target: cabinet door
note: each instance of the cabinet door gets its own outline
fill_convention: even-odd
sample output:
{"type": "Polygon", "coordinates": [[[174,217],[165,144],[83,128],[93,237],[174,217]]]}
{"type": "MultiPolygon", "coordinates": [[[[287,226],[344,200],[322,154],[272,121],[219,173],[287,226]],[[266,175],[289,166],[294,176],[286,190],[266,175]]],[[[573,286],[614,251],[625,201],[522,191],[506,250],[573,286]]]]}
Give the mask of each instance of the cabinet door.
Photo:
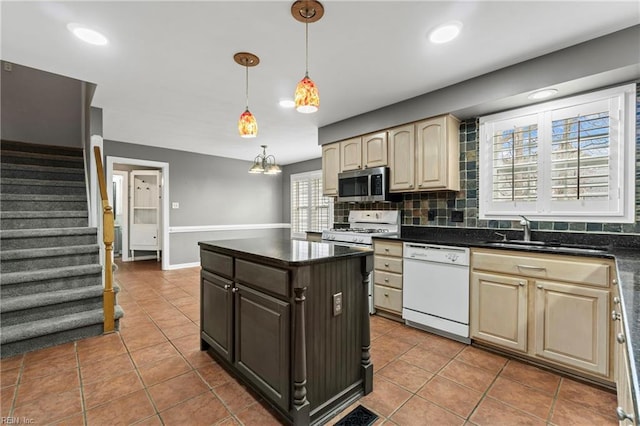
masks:
{"type": "MultiPolygon", "coordinates": [[[[615,324],[615,335],[616,335],[614,352],[615,360],[615,379],[617,390],[617,412],[626,417],[631,416],[635,417],[632,396],[632,391],[630,377],[629,363],[627,357],[628,346],[627,346],[626,335],[624,331],[623,322],[619,306],[614,305],[614,314],[617,314],[617,320],[614,320],[615,324]]],[[[634,423],[627,418],[619,422],[620,425],[631,425],[634,423]]]]}
{"type": "Polygon", "coordinates": [[[232,358],[232,335],[233,331],[232,300],[232,282],[228,280],[203,270],[201,273],[201,330],[204,335],[203,338],[213,349],[230,362],[232,358]]]}
{"type": "Polygon", "coordinates": [[[359,137],[340,142],[340,171],[342,172],[352,170],[357,170],[362,168],[362,139],[359,137]]]}
{"type": "Polygon", "coordinates": [[[472,338],[482,340],[514,350],[527,352],[527,281],[517,277],[502,276],[485,273],[473,272],[471,276],[471,312],[470,325],[472,338]]]}
{"type": "Polygon", "coordinates": [[[390,175],[389,184],[389,191],[393,192],[414,191],[415,152],[414,125],[408,125],[389,130],[388,135],[388,146],[390,175]]]}
{"type": "Polygon", "coordinates": [[[290,385],[290,304],[244,286],[236,284],[238,289],[235,295],[235,364],[239,371],[247,377],[256,386],[268,396],[270,400],[280,405],[283,409],[288,410],[290,385]]]}
{"type": "Polygon", "coordinates": [[[608,320],[609,291],[549,281],[537,280],[535,284],[535,355],[580,369],[607,377],[609,373],[609,330],[610,324],[608,320]]]}
{"type": "Polygon", "coordinates": [[[369,168],[385,166],[388,164],[387,159],[387,131],[369,135],[367,135],[362,137],[362,163],[365,168],[369,168]]]}
{"type": "Polygon", "coordinates": [[[340,145],[338,142],[333,144],[323,145],[322,150],[322,169],[323,175],[322,179],[323,191],[323,195],[328,196],[334,196],[338,195],[338,174],[340,170],[340,145]]]}

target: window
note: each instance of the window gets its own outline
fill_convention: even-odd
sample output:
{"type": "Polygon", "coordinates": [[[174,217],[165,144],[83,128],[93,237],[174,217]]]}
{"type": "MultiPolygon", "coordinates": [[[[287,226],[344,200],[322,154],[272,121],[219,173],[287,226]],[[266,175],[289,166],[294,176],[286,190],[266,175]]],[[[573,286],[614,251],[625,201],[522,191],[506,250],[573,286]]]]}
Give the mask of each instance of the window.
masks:
{"type": "Polygon", "coordinates": [[[488,116],[480,119],[480,219],[509,219],[520,214],[538,220],[548,220],[633,223],[635,192],[635,108],[636,88],[633,84],[488,116]]]}
{"type": "Polygon", "coordinates": [[[322,196],[322,171],[316,171],[312,172],[296,174],[291,175],[291,237],[304,238],[306,231],[319,231],[329,228],[333,225],[333,198],[322,196]]]}

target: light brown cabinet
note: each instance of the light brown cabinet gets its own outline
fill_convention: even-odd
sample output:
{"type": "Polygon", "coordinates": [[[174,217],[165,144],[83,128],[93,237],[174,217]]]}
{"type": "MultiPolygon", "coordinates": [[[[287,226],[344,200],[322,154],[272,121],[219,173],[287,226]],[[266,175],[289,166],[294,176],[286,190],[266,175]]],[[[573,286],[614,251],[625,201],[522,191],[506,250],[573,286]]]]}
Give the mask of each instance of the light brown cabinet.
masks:
{"type": "Polygon", "coordinates": [[[340,156],[340,172],[362,169],[362,137],[358,137],[339,142],[340,156]]]}
{"type": "Polygon", "coordinates": [[[611,320],[614,324],[614,332],[615,336],[614,349],[614,375],[617,391],[617,399],[618,405],[616,409],[616,413],[620,425],[626,426],[636,424],[637,418],[637,414],[634,410],[631,382],[630,379],[631,371],[630,371],[628,355],[629,350],[624,325],[624,314],[620,305],[619,288],[614,285],[614,290],[613,309],[611,315],[611,320]]]}
{"type": "Polygon", "coordinates": [[[614,268],[610,259],[590,258],[481,249],[473,249],[472,254],[471,291],[471,335],[473,339],[509,350],[516,351],[533,359],[569,369],[581,375],[608,381],[613,379],[610,358],[611,327],[609,319],[610,289],[614,268]]]}
{"type": "Polygon", "coordinates": [[[382,311],[382,315],[389,316],[394,319],[401,319],[402,311],[402,242],[374,239],[374,270],[373,274],[374,286],[373,296],[374,302],[374,306],[377,310],[382,311]]]}
{"type": "Polygon", "coordinates": [[[459,190],[459,120],[451,115],[446,115],[425,120],[414,124],[398,127],[389,131],[389,165],[391,172],[389,188],[391,192],[421,191],[432,190],[459,190]]]}
{"type": "Polygon", "coordinates": [[[339,142],[340,150],[340,171],[342,172],[383,166],[387,166],[387,131],[380,132],[346,140],[339,142]]]}
{"type": "Polygon", "coordinates": [[[322,146],[322,177],[323,195],[328,196],[338,196],[338,174],[340,170],[340,143],[336,143],[322,146]]]}

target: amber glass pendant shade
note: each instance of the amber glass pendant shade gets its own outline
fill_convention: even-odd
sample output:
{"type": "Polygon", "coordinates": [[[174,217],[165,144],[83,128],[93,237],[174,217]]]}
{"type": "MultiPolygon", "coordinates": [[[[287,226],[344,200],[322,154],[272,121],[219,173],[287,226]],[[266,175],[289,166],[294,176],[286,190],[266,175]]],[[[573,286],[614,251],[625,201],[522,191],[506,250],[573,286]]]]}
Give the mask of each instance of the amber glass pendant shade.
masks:
{"type": "Polygon", "coordinates": [[[314,82],[306,75],[297,85],[294,96],[296,110],[302,113],[311,113],[316,112],[319,108],[319,104],[320,102],[318,89],[314,82]]]}
{"type": "Polygon", "coordinates": [[[257,122],[255,118],[251,112],[247,108],[240,116],[238,123],[238,128],[240,136],[244,138],[252,138],[257,136],[258,128],[257,122]]]}

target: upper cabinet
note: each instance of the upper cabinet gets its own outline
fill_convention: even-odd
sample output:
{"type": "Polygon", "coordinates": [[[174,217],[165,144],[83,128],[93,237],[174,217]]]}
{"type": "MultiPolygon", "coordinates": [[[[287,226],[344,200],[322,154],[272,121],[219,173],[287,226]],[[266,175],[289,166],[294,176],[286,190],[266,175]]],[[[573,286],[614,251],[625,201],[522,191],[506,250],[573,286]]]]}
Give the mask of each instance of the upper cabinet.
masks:
{"type": "Polygon", "coordinates": [[[459,120],[451,115],[447,115],[429,119],[410,125],[402,126],[389,131],[389,165],[391,174],[389,190],[393,192],[436,190],[459,190],[459,147],[458,134],[459,120]]]}
{"type": "Polygon", "coordinates": [[[387,147],[387,132],[385,131],[373,134],[362,136],[362,162],[365,168],[369,168],[387,166],[388,163],[387,158],[388,154],[387,147]]]}
{"type": "Polygon", "coordinates": [[[340,152],[340,171],[343,172],[345,171],[362,169],[362,138],[360,137],[355,138],[339,142],[340,152]]]}
{"type": "Polygon", "coordinates": [[[322,145],[322,177],[323,195],[328,196],[338,196],[338,174],[340,171],[340,143],[332,143],[334,144],[322,145]]]}

